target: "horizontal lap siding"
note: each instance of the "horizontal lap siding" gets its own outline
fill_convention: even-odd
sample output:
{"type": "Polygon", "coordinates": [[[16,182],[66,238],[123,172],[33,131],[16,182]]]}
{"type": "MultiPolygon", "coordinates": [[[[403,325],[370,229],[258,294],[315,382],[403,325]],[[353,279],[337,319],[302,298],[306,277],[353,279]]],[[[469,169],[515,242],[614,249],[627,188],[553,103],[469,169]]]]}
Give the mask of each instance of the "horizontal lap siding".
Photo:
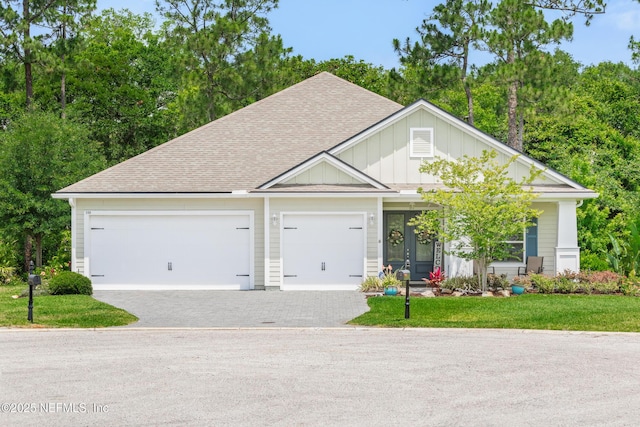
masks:
{"type": "MultiPolygon", "coordinates": [[[[254,280],[256,289],[261,289],[264,284],[264,229],[263,202],[259,199],[78,199],[76,203],[76,222],[75,226],[76,240],[76,257],[75,262],[76,270],[80,273],[84,273],[84,219],[86,211],[108,210],[121,211],[188,211],[209,210],[213,211],[228,210],[235,210],[254,211],[254,280]]],[[[224,266],[216,266],[217,269],[224,266]]]]}

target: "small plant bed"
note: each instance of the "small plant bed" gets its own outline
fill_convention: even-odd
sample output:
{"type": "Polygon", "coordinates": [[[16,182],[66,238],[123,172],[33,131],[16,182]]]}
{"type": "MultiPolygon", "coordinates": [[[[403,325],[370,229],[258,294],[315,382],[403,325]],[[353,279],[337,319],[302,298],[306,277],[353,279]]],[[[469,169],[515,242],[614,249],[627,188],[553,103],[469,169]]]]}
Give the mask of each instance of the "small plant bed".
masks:
{"type": "Polygon", "coordinates": [[[49,295],[38,287],[35,292],[33,314],[34,322],[32,323],[27,320],[28,310],[28,298],[23,297],[28,295],[28,287],[25,283],[19,284],[14,283],[7,285],[0,285],[0,327],[55,328],[97,328],[126,325],[138,321],[137,317],[123,310],[97,300],[88,295],[49,295]]]}
{"type": "Polygon", "coordinates": [[[400,296],[367,299],[370,311],[350,321],[352,325],[387,327],[473,328],[535,329],[542,330],[598,331],[621,332],[640,332],[640,298],[630,298],[614,295],[583,295],[541,294],[532,293],[510,298],[490,298],[476,297],[454,298],[412,298],[410,302],[410,319],[404,319],[405,298],[400,296]]]}

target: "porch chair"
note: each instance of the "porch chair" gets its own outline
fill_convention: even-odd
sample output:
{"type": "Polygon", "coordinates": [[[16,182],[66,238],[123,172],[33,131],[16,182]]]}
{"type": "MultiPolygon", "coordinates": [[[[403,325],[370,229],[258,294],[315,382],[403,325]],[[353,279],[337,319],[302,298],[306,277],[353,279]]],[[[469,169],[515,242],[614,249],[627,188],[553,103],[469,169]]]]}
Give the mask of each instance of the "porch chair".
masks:
{"type": "Polygon", "coordinates": [[[530,273],[539,274],[543,273],[543,257],[537,256],[528,256],[526,262],[526,267],[518,267],[518,276],[524,276],[530,273]]]}

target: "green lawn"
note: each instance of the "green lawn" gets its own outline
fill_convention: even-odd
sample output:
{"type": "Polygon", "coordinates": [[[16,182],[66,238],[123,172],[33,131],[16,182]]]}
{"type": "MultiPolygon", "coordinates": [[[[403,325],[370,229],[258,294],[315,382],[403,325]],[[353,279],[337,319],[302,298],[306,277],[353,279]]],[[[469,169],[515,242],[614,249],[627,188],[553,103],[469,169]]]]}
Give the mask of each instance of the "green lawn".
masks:
{"type": "Polygon", "coordinates": [[[69,327],[76,328],[95,328],[126,325],[138,321],[136,317],[121,309],[116,308],[110,305],[96,300],[89,295],[34,296],[33,323],[28,321],[28,297],[14,299],[13,296],[21,294],[28,286],[6,286],[0,286],[0,327],[14,327],[55,328],[69,327]]]}
{"type": "Polygon", "coordinates": [[[461,297],[410,298],[410,319],[404,319],[405,301],[404,297],[372,297],[367,300],[371,310],[348,323],[355,325],[390,327],[484,328],[534,329],[557,330],[640,332],[640,298],[608,295],[562,295],[526,294],[521,296],[505,298],[461,297]]]}

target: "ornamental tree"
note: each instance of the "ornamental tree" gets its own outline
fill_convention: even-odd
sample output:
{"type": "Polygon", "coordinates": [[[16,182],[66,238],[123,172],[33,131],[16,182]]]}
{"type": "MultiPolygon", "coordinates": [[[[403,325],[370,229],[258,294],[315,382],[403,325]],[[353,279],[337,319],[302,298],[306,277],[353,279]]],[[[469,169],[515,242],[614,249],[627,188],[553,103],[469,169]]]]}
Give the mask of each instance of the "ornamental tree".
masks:
{"type": "Polygon", "coordinates": [[[441,209],[424,211],[412,220],[411,225],[416,226],[416,233],[438,233],[440,241],[450,241],[450,248],[445,252],[468,261],[475,260],[478,266],[478,279],[485,293],[487,282],[487,266],[497,260],[504,259],[513,255],[507,240],[512,240],[512,236],[521,234],[542,212],[531,207],[533,200],[538,196],[532,192],[531,183],[543,171],[532,167],[528,175],[517,181],[508,176],[509,168],[516,160],[518,155],[511,157],[507,162],[501,163],[496,160],[497,152],[484,150],[479,158],[465,156],[457,160],[442,159],[422,164],[420,171],[439,177],[445,188],[430,191],[418,189],[426,203],[439,205],[441,209]]]}

